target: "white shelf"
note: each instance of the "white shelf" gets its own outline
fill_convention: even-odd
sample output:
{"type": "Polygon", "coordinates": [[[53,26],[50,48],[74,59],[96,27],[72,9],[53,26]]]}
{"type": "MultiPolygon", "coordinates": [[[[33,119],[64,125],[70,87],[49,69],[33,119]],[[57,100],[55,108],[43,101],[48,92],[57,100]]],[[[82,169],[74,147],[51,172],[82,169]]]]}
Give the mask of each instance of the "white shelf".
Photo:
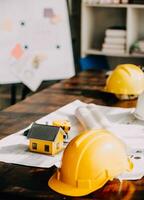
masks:
{"type": "Polygon", "coordinates": [[[88,55],[103,55],[111,57],[122,57],[123,59],[128,58],[139,58],[139,60],[143,60],[144,56],[143,54],[130,54],[131,46],[138,40],[144,38],[144,28],[143,24],[144,20],[144,3],[143,5],[135,4],[101,4],[95,3],[92,4],[88,3],[88,0],[82,0],[82,14],[81,19],[82,23],[81,30],[81,56],[84,57],[88,55]],[[126,53],[124,54],[106,53],[99,50],[100,49],[101,49],[104,42],[105,34],[107,28],[112,27],[114,26],[122,26],[126,27],[126,53]]]}
{"type": "Polygon", "coordinates": [[[144,4],[104,4],[92,3],[94,4],[88,3],[84,3],[85,6],[90,7],[103,7],[118,8],[138,8],[143,9],[144,8],[144,4]]]}
{"type": "Polygon", "coordinates": [[[86,5],[84,6],[91,7],[107,7],[120,8],[126,8],[127,6],[127,4],[96,4],[98,3],[93,4],[87,3],[83,3],[86,5]]]}
{"type": "Polygon", "coordinates": [[[123,54],[115,54],[102,52],[101,50],[93,49],[89,49],[84,52],[84,53],[88,55],[102,55],[106,56],[119,57],[135,57],[144,58],[144,53],[143,55],[141,54],[131,54],[127,53],[123,54]]]}

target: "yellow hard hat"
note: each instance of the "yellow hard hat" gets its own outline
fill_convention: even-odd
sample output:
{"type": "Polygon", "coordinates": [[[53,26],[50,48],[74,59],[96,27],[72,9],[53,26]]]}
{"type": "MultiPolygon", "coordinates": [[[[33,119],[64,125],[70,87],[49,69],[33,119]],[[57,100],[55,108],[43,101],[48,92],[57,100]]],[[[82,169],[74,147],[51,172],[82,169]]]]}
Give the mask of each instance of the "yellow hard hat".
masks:
{"type": "Polygon", "coordinates": [[[55,191],[62,194],[72,196],[81,196],[86,195],[100,188],[109,180],[111,180],[118,175],[126,170],[130,170],[133,166],[127,156],[125,146],[120,140],[109,132],[105,130],[92,130],[87,133],[83,133],[74,138],[68,145],[65,150],[63,155],[61,168],[57,170],[57,171],[50,179],[48,183],[49,187],[55,191]]]}
{"type": "Polygon", "coordinates": [[[123,65],[118,65],[112,73],[108,78],[106,82],[106,85],[105,90],[108,92],[116,94],[131,95],[138,95],[144,91],[144,74],[142,70],[137,66],[133,64],[121,64],[123,65]]]}

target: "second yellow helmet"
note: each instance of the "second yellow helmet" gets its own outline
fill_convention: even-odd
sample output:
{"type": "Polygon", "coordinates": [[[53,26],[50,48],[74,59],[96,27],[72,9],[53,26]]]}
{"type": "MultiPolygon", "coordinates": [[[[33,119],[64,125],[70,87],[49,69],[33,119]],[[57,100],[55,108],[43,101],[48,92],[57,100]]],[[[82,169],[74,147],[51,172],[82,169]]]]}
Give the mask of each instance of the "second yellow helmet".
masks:
{"type": "Polygon", "coordinates": [[[123,64],[117,66],[112,73],[108,78],[106,82],[106,85],[105,90],[108,92],[113,93],[117,95],[137,95],[141,94],[144,90],[144,74],[142,70],[137,66],[133,64],[123,64]]]}

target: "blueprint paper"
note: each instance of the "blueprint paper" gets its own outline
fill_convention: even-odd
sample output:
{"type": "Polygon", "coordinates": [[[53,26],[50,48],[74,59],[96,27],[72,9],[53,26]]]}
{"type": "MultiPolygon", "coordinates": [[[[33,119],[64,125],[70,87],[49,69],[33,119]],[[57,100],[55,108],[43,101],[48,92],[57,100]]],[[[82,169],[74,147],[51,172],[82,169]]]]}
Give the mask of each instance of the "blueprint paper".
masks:
{"type": "MultiPolygon", "coordinates": [[[[144,174],[144,168],[141,166],[144,166],[144,122],[133,118],[134,108],[117,108],[102,106],[95,105],[101,113],[105,115],[109,121],[111,125],[107,128],[110,131],[122,140],[126,144],[129,157],[132,161],[134,163],[134,167],[133,171],[124,173],[117,177],[121,180],[133,180],[140,179],[144,174]]],[[[60,168],[61,164],[61,160],[63,152],[61,152],[57,155],[53,156],[29,152],[28,147],[28,142],[27,138],[23,134],[24,130],[19,131],[19,132],[9,136],[1,140],[0,141],[0,160],[4,162],[17,164],[29,166],[41,167],[48,168],[54,165],[60,168]]],[[[35,122],[45,124],[52,124],[52,121],[58,119],[65,119],[71,121],[72,127],[70,131],[69,136],[68,142],[77,135],[81,132],[85,130],[77,118],[75,114],[76,110],[81,107],[87,108],[89,105],[78,100],[73,102],[40,119],[35,122]]],[[[65,147],[66,147],[68,143],[65,143],[65,147]]],[[[25,129],[31,127],[30,126],[25,129]]]]}
{"type": "Polygon", "coordinates": [[[135,118],[134,113],[135,109],[133,108],[117,108],[104,106],[100,106],[92,104],[89,104],[89,105],[81,107],[78,108],[79,112],[78,116],[76,111],[76,116],[81,123],[85,123],[85,127],[94,129],[101,128],[105,128],[123,141],[126,145],[129,157],[132,161],[134,165],[133,171],[124,173],[118,177],[121,180],[133,180],[140,179],[144,174],[144,167],[143,169],[144,163],[144,121],[141,121],[135,118]],[[86,118],[92,118],[91,122],[86,118]],[[85,114],[83,113],[85,110],[85,114]],[[82,113],[80,112],[83,111],[82,113]]]}
{"type": "MultiPolygon", "coordinates": [[[[28,129],[31,125],[25,129],[11,135],[1,140],[0,141],[0,161],[28,166],[41,167],[47,168],[52,166],[55,165],[59,167],[63,152],[61,152],[55,156],[51,156],[42,154],[29,152],[28,147],[28,141],[27,137],[23,135],[24,130],[28,129]]],[[[71,130],[70,130],[68,142],[80,132],[83,130],[83,129],[79,123],[79,122],[75,117],[74,112],[76,108],[85,104],[79,101],[75,101],[71,103],[46,116],[36,121],[37,123],[46,124],[51,124],[53,120],[60,119],[67,119],[71,122],[72,126],[71,130]]],[[[65,148],[67,144],[68,143],[65,143],[65,148]]]]}

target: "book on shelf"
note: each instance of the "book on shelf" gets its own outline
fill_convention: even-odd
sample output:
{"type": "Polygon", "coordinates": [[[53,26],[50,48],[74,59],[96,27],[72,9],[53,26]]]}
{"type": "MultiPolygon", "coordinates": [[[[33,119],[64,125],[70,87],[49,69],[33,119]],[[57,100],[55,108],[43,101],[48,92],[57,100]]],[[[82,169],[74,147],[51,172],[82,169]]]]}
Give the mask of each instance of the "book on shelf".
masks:
{"type": "Polygon", "coordinates": [[[109,4],[113,3],[113,0],[99,0],[99,3],[102,4],[109,4]]]}
{"type": "Polygon", "coordinates": [[[126,51],[123,49],[114,49],[106,48],[102,48],[102,52],[112,54],[125,54],[126,51]]]}
{"type": "Polygon", "coordinates": [[[125,45],[121,44],[123,45],[119,44],[111,44],[103,43],[102,45],[102,49],[103,48],[116,49],[125,50],[125,45]]]}
{"type": "Polygon", "coordinates": [[[122,5],[123,4],[127,4],[131,2],[128,0],[121,0],[122,5]]]}
{"type": "Polygon", "coordinates": [[[123,45],[126,44],[126,38],[122,37],[118,37],[116,38],[112,37],[108,37],[106,36],[104,40],[105,43],[110,44],[119,44],[123,45]]]}
{"type": "Polygon", "coordinates": [[[111,37],[126,37],[126,30],[112,29],[107,29],[105,33],[106,36],[111,37]]]}
{"type": "Polygon", "coordinates": [[[110,26],[112,27],[108,27],[105,31],[105,35],[107,36],[114,37],[126,37],[126,32],[127,34],[126,27],[124,26],[110,26]]]}

